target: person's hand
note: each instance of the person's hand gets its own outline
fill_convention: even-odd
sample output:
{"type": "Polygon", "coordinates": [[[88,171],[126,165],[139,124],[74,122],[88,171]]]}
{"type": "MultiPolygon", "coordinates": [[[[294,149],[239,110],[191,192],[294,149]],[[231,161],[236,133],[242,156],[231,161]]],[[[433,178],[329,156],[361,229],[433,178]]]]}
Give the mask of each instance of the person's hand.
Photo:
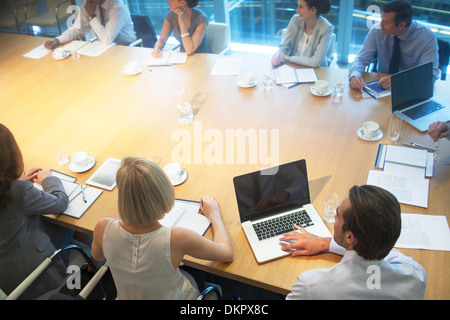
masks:
{"type": "Polygon", "coordinates": [[[58,39],[53,39],[55,40],[50,40],[45,42],[44,45],[44,47],[50,50],[52,50],[56,48],[60,45],[60,43],[58,39]]]}
{"type": "MultiPolygon", "coordinates": [[[[182,19],[184,18],[185,8],[184,6],[181,6],[176,8],[175,7],[174,11],[178,16],[179,19],[182,19]]],[[[180,20],[182,21],[184,20],[180,20]]]]}
{"type": "Polygon", "coordinates": [[[357,77],[359,76],[355,76],[351,78],[350,82],[350,86],[352,89],[359,90],[363,90],[364,84],[365,84],[361,77],[357,77]]]}
{"type": "Polygon", "coordinates": [[[156,58],[160,58],[162,55],[162,53],[160,49],[156,48],[154,48],[154,50],[152,52],[152,57],[156,58]]]}
{"type": "Polygon", "coordinates": [[[220,210],[219,206],[217,202],[214,198],[208,196],[204,196],[201,198],[200,213],[202,214],[211,220],[213,220],[217,218],[220,218],[220,210]]]}
{"type": "Polygon", "coordinates": [[[432,138],[434,142],[436,142],[441,138],[448,137],[450,133],[448,123],[438,121],[431,124],[430,125],[428,129],[428,135],[432,138]]]}
{"type": "Polygon", "coordinates": [[[37,175],[36,178],[32,181],[39,184],[42,184],[42,181],[46,178],[51,176],[51,173],[48,171],[41,169],[41,170],[37,172],[37,175]]]}
{"type": "Polygon", "coordinates": [[[29,181],[33,182],[33,180],[37,178],[38,172],[42,170],[42,168],[33,168],[24,172],[20,178],[18,179],[21,180],[25,181],[29,181]]]}
{"type": "Polygon", "coordinates": [[[301,232],[291,232],[283,234],[283,237],[280,238],[280,241],[295,241],[293,242],[282,246],[282,250],[288,251],[291,250],[296,250],[292,252],[292,256],[310,255],[314,255],[324,251],[328,251],[331,239],[332,238],[325,238],[314,235],[308,232],[304,229],[297,225],[293,227],[301,232]]]}
{"type": "Polygon", "coordinates": [[[382,77],[378,82],[377,85],[380,86],[385,89],[390,90],[391,88],[391,77],[389,76],[384,76],[386,77],[382,77]]]}

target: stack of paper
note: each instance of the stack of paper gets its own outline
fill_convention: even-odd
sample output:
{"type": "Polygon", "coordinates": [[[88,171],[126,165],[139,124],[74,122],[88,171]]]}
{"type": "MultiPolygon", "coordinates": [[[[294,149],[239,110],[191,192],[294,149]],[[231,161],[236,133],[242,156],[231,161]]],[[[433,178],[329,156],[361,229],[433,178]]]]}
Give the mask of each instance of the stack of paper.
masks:
{"type": "Polygon", "coordinates": [[[166,214],[164,218],[160,220],[161,224],[168,227],[175,227],[175,226],[189,229],[194,231],[201,235],[205,233],[209,227],[211,223],[209,219],[205,215],[199,214],[200,202],[186,200],[176,199],[175,204],[171,211],[166,214]]]}
{"type": "Polygon", "coordinates": [[[151,53],[153,49],[144,48],[141,50],[149,50],[148,58],[145,62],[146,67],[147,66],[169,66],[173,64],[185,64],[187,61],[187,55],[185,52],[169,51],[163,50],[161,53],[161,57],[157,58],[152,57],[151,53]]]}
{"type": "Polygon", "coordinates": [[[430,165],[428,161],[429,156],[425,150],[421,150],[391,145],[380,145],[375,166],[383,169],[383,171],[370,170],[368,175],[367,184],[375,185],[383,188],[394,194],[400,203],[408,204],[427,208],[428,202],[429,180],[426,179],[427,173],[432,172],[432,160],[430,165]]]}

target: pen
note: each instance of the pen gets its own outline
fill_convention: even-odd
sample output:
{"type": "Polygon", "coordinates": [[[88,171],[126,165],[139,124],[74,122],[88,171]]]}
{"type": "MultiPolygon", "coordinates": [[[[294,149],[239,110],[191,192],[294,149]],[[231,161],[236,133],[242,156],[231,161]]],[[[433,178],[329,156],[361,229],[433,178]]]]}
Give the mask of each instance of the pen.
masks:
{"type": "Polygon", "coordinates": [[[85,192],[85,187],[84,189],[82,185],[79,186],[81,186],[83,201],[86,203],[87,202],[85,192]]]}
{"type": "Polygon", "coordinates": [[[153,67],[166,66],[170,66],[173,64],[171,63],[163,63],[161,64],[150,64],[145,66],[149,67],[153,67]]]}
{"type": "Polygon", "coordinates": [[[413,142],[410,143],[412,144],[408,144],[404,143],[404,145],[405,145],[416,148],[421,149],[423,149],[431,152],[435,152],[436,150],[432,148],[427,147],[413,142]]]}

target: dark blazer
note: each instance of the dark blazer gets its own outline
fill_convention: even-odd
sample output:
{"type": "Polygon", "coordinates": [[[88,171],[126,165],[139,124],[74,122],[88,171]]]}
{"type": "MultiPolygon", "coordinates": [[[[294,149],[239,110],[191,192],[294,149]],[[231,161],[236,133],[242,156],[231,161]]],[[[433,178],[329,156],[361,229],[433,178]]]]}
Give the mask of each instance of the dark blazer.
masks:
{"type": "MultiPolygon", "coordinates": [[[[48,177],[41,182],[44,192],[34,187],[32,182],[19,180],[13,181],[10,190],[11,204],[8,208],[0,210],[0,287],[7,295],[18,286],[44,259],[52,255],[55,249],[49,237],[44,231],[40,216],[44,214],[54,214],[63,212],[68,207],[68,199],[60,180],[55,177],[48,177]]],[[[27,291],[20,297],[24,299],[32,299],[57,287],[61,282],[66,273],[65,267],[61,259],[53,261],[49,268],[41,274],[27,291]]]]}

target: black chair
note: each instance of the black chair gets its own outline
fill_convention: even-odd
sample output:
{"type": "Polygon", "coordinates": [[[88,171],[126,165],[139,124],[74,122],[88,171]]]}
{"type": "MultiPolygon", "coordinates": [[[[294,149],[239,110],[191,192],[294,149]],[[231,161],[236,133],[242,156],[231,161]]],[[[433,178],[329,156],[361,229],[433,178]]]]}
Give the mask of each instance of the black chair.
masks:
{"type": "Polygon", "coordinates": [[[154,48],[157,38],[155,31],[150,20],[148,16],[140,15],[136,15],[132,14],[131,16],[134,26],[134,27],[138,40],[129,45],[132,46],[140,46],[150,48],[154,48]]]}
{"type": "Polygon", "coordinates": [[[441,40],[438,39],[439,57],[439,68],[441,71],[441,80],[446,80],[446,77],[447,67],[449,63],[450,50],[450,46],[448,42],[441,40]]]}

